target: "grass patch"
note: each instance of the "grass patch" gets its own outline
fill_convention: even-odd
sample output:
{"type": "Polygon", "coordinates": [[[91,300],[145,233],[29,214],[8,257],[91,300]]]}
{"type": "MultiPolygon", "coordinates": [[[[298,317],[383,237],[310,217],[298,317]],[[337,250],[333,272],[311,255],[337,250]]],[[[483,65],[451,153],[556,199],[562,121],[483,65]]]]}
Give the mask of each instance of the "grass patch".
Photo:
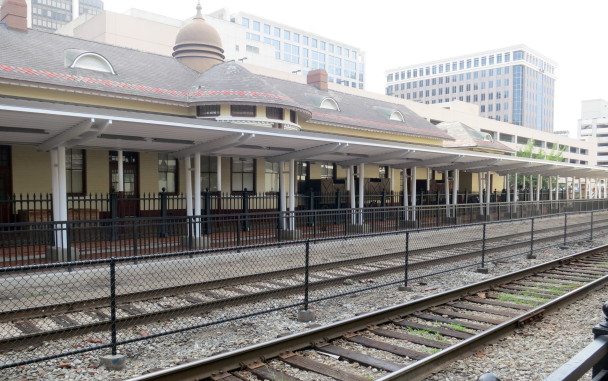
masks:
{"type": "Polygon", "coordinates": [[[505,302],[511,302],[517,304],[535,306],[545,303],[548,299],[537,297],[529,297],[525,295],[517,294],[531,299],[521,299],[510,294],[502,293],[498,295],[498,300],[505,302]]]}
{"type": "Polygon", "coordinates": [[[453,323],[448,323],[450,324],[444,323],[440,323],[441,326],[454,330],[468,333],[470,332],[467,328],[459,324],[453,323]]]}
{"type": "Polygon", "coordinates": [[[407,330],[412,333],[419,336],[423,337],[427,339],[443,342],[447,341],[445,338],[436,331],[428,329],[415,329],[407,326],[407,330]]]}

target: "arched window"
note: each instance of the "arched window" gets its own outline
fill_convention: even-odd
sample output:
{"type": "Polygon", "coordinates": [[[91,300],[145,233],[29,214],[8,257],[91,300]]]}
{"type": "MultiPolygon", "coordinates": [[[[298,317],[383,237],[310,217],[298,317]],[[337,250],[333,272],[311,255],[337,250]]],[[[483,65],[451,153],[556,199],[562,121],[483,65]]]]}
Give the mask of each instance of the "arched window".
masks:
{"type": "Polygon", "coordinates": [[[329,109],[333,110],[340,111],[339,107],[337,103],[334,99],[328,97],[323,99],[319,107],[323,109],[329,109]]]}
{"type": "Polygon", "coordinates": [[[112,66],[109,61],[102,56],[98,54],[90,52],[86,52],[81,54],[75,58],[73,63],[70,66],[70,68],[77,68],[96,71],[101,72],[116,74],[112,66]]]}
{"type": "Polygon", "coordinates": [[[389,119],[395,121],[404,122],[404,117],[402,113],[398,111],[393,111],[390,116],[389,119]]]}

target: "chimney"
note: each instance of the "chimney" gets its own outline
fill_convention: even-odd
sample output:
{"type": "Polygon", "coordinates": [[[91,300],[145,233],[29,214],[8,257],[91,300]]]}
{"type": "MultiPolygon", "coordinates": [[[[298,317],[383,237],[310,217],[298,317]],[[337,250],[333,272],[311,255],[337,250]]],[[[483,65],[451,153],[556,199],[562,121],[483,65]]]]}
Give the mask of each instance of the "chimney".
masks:
{"type": "Polygon", "coordinates": [[[9,28],[23,31],[27,31],[27,5],[25,0],[4,0],[2,7],[0,10],[0,22],[5,23],[9,28]]]}
{"type": "Polygon", "coordinates": [[[328,91],[328,75],[325,69],[318,69],[308,72],[307,79],[307,84],[311,85],[317,88],[322,91],[328,91]]]}

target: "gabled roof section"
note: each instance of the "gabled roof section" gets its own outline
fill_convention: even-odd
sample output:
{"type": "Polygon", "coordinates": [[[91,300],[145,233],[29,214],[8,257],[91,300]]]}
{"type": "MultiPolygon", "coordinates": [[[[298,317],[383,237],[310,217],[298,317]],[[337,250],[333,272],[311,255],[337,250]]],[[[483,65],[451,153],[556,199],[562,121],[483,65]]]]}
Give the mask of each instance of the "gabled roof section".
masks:
{"type": "Polygon", "coordinates": [[[188,100],[196,104],[215,104],[222,103],[231,104],[270,105],[276,107],[283,107],[299,111],[306,120],[313,114],[308,110],[278,89],[264,77],[252,73],[232,60],[215,66],[200,74],[189,91],[188,100]]]}
{"type": "Polygon", "coordinates": [[[188,89],[199,74],[180,63],[173,58],[76,38],[34,30],[24,33],[8,29],[5,24],[0,24],[0,82],[40,86],[65,90],[96,93],[103,92],[115,97],[139,97],[161,101],[186,101],[188,89]],[[110,63],[116,74],[70,66],[85,53],[93,53],[110,63]],[[66,61],[72,63],[66,66],[66,61]]]}
{"type": "Polygon", "coordinates": [[[363,96],[349,94],[333,90],[323,91],[319,90],[313,86],[270,77],[265,77],[267,81],[302,105],[313,111],[312,118],[307,122],[311,123],[335,125],[347,128],[402,135],[435,139],[452,139],[448,134],[440,130],[425,119],[419,116],[403,105],[381,101],[363,96]],[[325,109],[319,107],[323,99],[332,98],[339,106],[339,110],[325,109]],[[392,112],[399,112],[403,117],[403,121],[391,119],[392,112]],[[391,110],[388,114],[381,110],[391,110]]]}
{"type": "Polygon", "coordinates": [[[474,129],[460,122],[442,122],[437,125],[438,128],[448,133],[454,140],[444,142],[444,147],[457,148],[477,148],[508,153],[514,152],[514,150],[502,143],[494,141],[491,135],[474,129]]]}

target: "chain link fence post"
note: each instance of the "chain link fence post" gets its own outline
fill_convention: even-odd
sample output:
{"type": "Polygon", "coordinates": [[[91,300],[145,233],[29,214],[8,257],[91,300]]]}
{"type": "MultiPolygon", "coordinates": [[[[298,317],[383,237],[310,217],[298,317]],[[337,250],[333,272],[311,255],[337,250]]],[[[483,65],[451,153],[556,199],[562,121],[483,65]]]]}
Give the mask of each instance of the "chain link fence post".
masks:
{"type": "Polygon", "coordinates": [[[481,258],[481,267],[477,268],[477,272],[481,273],[486,274],[488,273],[488,269],[485,265],[485,261],[486,241],[486,235],[487,223],[483,223],[482,243],[481,258]]]}
{"type": "Polygon", "coordinates": [[[530,251],[527,256],[527,259],[536,259],[536,255],[534,253],[534,225],[535,219],[533,218],[531,218],[531,222],[530,241],[530,251]]]}
{"type": "Polygon", "coordinates": [[[299,322],[309,322],[315,319],[315,315],[314,311],[309,309],[309,280],[310,250],[310,240],[305,241],[305,255],[304,278],[304,296],[303,309],[299,310],[297,318],[299,322]]]}
{"type": "Polygon", "coordinates": [[[405,249],[404,268],[404,282],[403,284],[399,286],[398,290],[401,291],[411,291],[412,289],[409,285],[408,287],[409,279],[409,249],[410,235],[410,231],[406,231],[405,249]]]}
{"type": "Polygon", "coordinates": [[[590,222],[590,234],[589,241],[593,241],[594,223],[594,213],[595,212],[591,211],[590,222]]]}
{"type": "Polygon", "coordinates": [[[567,242],[567,213],[564,213],[564,228],[563,239],[563,243],[560,247],[560,249],[568,249],[567,242]]]}

